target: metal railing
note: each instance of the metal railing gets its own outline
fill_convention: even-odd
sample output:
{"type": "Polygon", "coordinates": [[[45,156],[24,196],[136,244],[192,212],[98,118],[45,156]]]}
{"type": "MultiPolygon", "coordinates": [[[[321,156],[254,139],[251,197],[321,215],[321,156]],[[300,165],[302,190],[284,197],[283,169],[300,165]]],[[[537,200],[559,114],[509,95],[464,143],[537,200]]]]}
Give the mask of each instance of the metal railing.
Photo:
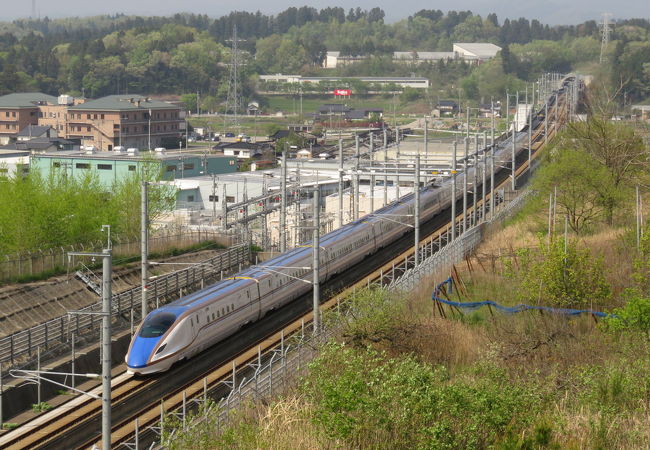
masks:
{"type": "MultiPolygon", "coordinates": [[[[17,357],[25,354],[31,356],[39,346],[46,349],[54,343],[68,341],[72,332],[79,336],[91,331],[100,325],[102,319],[95,314],[75,314],[58,317],[0,339],[0,362],[10,361],[13,365],[17,357]]],[[[181,295],[181,290],[192,285],[213,277],[230,268],[244,263],[249,257],[249,249],[244,245],[238,245],[205,261],[201,264],[193,266],[158,277],[151,280],[147,292],[147,299],[151,303],[175,294],[181,295]]],[[[128,314],[140,310],[142,287],[137,286],[112,297],[113,316],[128,314]]],[[[81,313],[96,313],[101,311],[101,302],[80,309],[81,313]]]]}

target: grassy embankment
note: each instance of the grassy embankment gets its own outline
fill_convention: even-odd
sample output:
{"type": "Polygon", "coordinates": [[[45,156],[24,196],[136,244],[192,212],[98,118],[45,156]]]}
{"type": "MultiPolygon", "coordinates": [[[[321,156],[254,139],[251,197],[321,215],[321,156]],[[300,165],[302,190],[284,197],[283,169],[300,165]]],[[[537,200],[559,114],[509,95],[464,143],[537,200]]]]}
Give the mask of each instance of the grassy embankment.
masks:
{"type": "MultiPolygon", "coordinates": [[[[466,315],[447,309],[445,318],[435,312],[430,298],[434,279],[409,296],[396,296],[380,291],[361,292],[353,300],[358,317],[346,326],[336,342],[325,346],[320,357],[311,364],[309,372],[284,394],[263,404],[251,404],[219,435],[209,420],[194,432],[180,436],[172,443],[171,448],[509,448],[647,448],[650,444],[650,366],[648,334],[633,330],[616,331],[607,322],[587,316],[568,318],[546,313],[530,312],[509,316],[485,309],[466,315]]],[[[526,277],[522,254],[529,251],[528,259],[535,260],[542,248],[536,234],[542,227],[544,212],[540,209],[523,213],[490,239],[477,252],[478,257],[459,267],[467,291],[462,300],[491,299],[503,304],[518,304],[526,277]]],[[[633,286],[639,260],[620,230],[608,229],[576,241],[591,252],[605,254],[608,263],[605,275],[613,293],[603,305],[587,305],[606,309],[624,304],[624,287],[633,286]]],[[[326,320],[341,320],[333,312],[326,320]]]]}

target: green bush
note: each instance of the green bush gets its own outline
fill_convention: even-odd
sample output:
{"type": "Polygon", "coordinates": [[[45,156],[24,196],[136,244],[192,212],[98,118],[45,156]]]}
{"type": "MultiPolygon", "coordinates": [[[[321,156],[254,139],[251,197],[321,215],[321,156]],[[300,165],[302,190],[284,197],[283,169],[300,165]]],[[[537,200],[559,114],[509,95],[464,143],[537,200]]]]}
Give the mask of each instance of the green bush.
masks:
{"type": "Polygon", "coordinates": [[[45,402],[39,402],[41,403],[32,404],[31,408],[34,413],[38,413],[48,411],[48,410],[52,409],[52,407],[49,403],[45,402]]]}
{"type": "Polygon", "coordinates": [[[540,242],[539,251],[539,257],[530,259],[525,265],[520,266],[522,271],[521,300],[526,301],[540,300],[544,304],[548,304],[564,307],[587,307],[593,304],[597,305],[611,296],[611,289],[605,277],[605,271],[602,257],[594,257],[587,248],[578,248],[576,243],[571,242],[566,245],[563,239],[553,240],[549,245],[540,242]]]}
{"type": "Polygon", "coordinates": [[[610,329],[619,331],[626,330],[631,330],[643,332],[650,338],[650,298],[641,296],[638,292],[628,291],[629,296],[624,306],[620,308],[616,308],[613,312],[617,317],[611,317],[607,319],[606,324],[610,329]]]}
{"type": "Polygon", "coordinates": [[[389,359],[386,355],[370,349],[357,350],[338,344],[330,344],[311,365],[309,374],[304,380],[302,388],[305,395],[315,406],[314,420],[324,429],[329,438],[346,441],[350,447],[380,447],[390,443],[391,448],[480,448],[494,444],[500,435],[513,428],[521,430],[529,423],[538,397],[524,388],[508,382],[502,371],[487,367],[480,369],[482,376],[452,379],[444,367],[433,367],[418,362],[412,357],[389,359]]]}

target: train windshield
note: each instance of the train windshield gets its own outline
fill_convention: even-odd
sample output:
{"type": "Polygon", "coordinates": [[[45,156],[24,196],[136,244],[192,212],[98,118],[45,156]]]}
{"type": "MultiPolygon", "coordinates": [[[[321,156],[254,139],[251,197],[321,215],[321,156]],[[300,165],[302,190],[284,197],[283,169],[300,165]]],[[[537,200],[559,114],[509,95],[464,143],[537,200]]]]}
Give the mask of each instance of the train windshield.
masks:
{"type": "Polygon", "coordinates": [[[138,336],[145,338],[149,338],[162,336],[172,325],[175,321],[177,317],[173,314],[168,312],[159,312],[161,313],[154,314],[146,319],[138,336]]]}

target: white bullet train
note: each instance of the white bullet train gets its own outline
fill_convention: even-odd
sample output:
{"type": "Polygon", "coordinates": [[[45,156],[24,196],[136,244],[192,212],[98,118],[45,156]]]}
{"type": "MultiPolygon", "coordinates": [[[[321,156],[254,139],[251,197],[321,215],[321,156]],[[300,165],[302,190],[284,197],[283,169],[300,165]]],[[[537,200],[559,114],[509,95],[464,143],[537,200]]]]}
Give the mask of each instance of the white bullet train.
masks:
{"type": "MultiPolygon", "coordinates": [[[[310,285],[295,278],[312,280],[312,270],[300,268],[312,266],[312,248],[300,247],[289,251],[266,262],[266,266],[293,267],[270,272],[255,266],[238,273],[235,277],[218,282],[206,288],[161,307],[148,314],[132,339],[125,359],[130,373],[147,374],[168,370],[175,361],[189,358],[229,336],[245,325],[260,319],[268,312],[279,308],[311,290],[310,285]]],[[[408,225],[381,219],[381,215],[405,215],[405,223],[413,225],[414,195],[410,194],[356,221],[350,223],[321,237],[320,268],[320,283],[324,282],[335,275],[360,264],[380,249],[392,243],[411,229],[408,225]]],[[[452,183],[447,179],[437,187],[428,186],[420,192],[422,224],[450,206],[452,183]]],[[[502,137],[497,144],[495,155],[495,167],[506,167],[511,158],[511,137],[502,137]]],[[[517,153],[522,150],[528,132],[523,131],[516,134],[517,153]]],[[[537,128],[542,120],[537,114],[532,125],[537,128]]],[[[475,167],[469,167],[467,176],[473,180],[475,167]]],[[[456,198],[462,198],[462,186],[458,186],[456,198]]]]}

